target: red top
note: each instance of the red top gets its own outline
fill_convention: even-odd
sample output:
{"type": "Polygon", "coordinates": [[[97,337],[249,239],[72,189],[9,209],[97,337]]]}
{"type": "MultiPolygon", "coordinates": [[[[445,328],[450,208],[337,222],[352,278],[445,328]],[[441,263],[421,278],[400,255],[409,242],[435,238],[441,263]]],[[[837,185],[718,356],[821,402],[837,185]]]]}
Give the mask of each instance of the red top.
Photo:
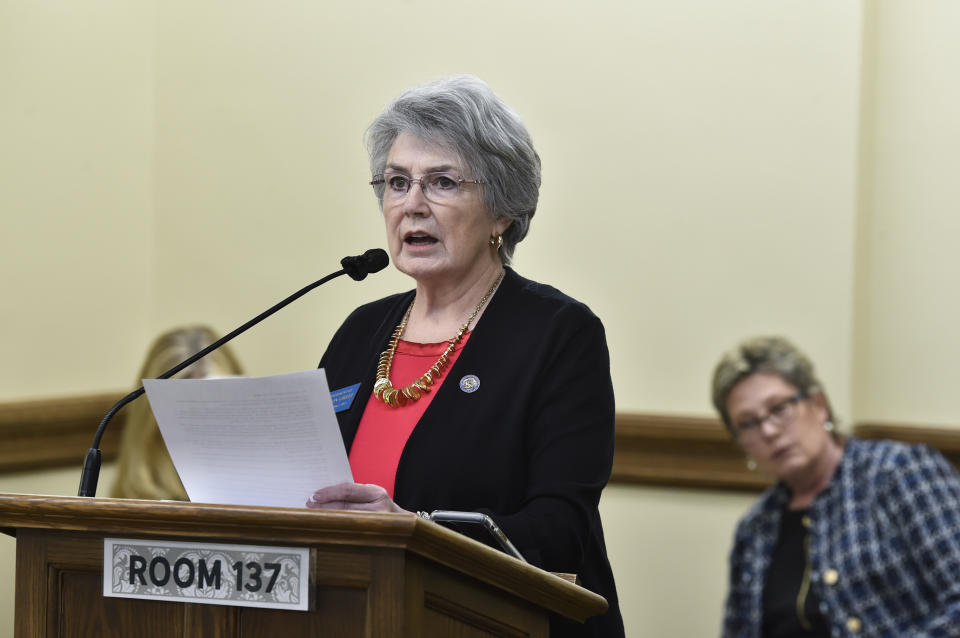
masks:
{"type": "MultiPolygon", "coordinates": [[[[393,499],[396,474],[400,458],[408,439],[438,390],[445,381],[449,372],[472,333],[468,331],[448,358],[448,365],[443,368],[442,375],[420,399],[399,408],[390,407],[370,394],[349,453],[349,461],[355,482],[381,485],[393,499]]],[[[420,377],[430,369],[448,346],[449,342],[422,344],[400,340],[393,360],[390,376],[393,386],[397,388],[405,387],[420,377]]]]}

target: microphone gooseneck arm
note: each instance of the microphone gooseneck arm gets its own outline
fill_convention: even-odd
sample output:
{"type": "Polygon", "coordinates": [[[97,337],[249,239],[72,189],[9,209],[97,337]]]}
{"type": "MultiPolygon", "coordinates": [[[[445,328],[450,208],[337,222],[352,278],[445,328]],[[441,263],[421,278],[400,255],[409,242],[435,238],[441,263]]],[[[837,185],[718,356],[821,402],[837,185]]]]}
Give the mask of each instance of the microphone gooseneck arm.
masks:
{"type": "MultiPolygon", "coordinates": [[[[359,256],[344,258],[341,262],[343,268],[299,290],[172,368],[156,378],[166,379],[176,374],[242,333],[319,286],[335,278],[345,274],[358,281],[364,279],[368,273],[377,272],[387,266],[388,260],[385,252],[381,249],[372,249],[359,256]]],[[[120,399],[105,415],[98,426],[91,448],[86,452],[77,496],[95,497],[102,458],[100,447],[101,440],[109,422],[120,409],[146,392],[142,386],[120,399]]]]}

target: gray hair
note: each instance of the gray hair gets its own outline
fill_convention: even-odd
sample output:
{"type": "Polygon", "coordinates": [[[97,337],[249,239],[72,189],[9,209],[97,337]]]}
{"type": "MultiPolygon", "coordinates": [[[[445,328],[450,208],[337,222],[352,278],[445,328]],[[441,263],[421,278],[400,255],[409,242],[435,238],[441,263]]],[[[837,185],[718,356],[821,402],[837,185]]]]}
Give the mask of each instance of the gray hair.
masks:
{"type": "Polygon", "coordinates": [[[768,373],[775,374],[807,396],[823,395],[827,406],[828,418],[834,420],[832,409],[819,381],[815,374],[813,365],[807,356],[785,338],[774,336],[752,338],[745,340],[732,350],[724,354],[714,369],[712,384],[712,402],[730,433],[734,432],[726,407],[727,398],[737,384],[744,379],[756,373],[768,373]]]}
{"type": "MultiPolygon", "coordinates": [[[[442,79],[409,89],[396,98],[373,122],[366,131],[365,139],[373,175],[383,173],[390,148],[401,133],[409,133],[421,140],[437,144],[454,152],[473,174],[465,177],[484,180],[480,186],[482,201],[492,219],[508,219],[512,222],[503,235],[502,258],[505,264],[510,264],[516,246],[526,235],[537,205],[541,180],[541,164],[529,134],[518,114],[495,95],[488,85],[475,76],[460,75],[442,79]]],[[[375,190],[382,210],[383,185],[375,190]]]]}

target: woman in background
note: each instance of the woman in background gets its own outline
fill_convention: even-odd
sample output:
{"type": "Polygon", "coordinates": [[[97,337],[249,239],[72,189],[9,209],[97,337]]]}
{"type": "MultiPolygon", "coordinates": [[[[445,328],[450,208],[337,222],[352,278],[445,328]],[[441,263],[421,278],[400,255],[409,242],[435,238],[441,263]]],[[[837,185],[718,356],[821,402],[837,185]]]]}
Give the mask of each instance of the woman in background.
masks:
{"type": "MultiPolygon", "coordinates": [[[[166,500],[189,500],[164,443],[148,401],[144,397],[127,406],[125,421],[119,452],[116,478],[110,493],[111,497],[166,500]]],[[[217,340],[219,336],[206,326],[191,326],[171,330],[158,337],[150,347],[135,385],[139,386],[143,378],[155,378],[217,340]]],[[[236,358],[227,346],[223,346],[179,373],[175,378],[200,378],[241,375],[242,370],[236,358]]]]}
{"type": "Polygon", "coordinates": [[[898,638],[927,636],[960,637],[960,476],[939,453],[927,447],[888,441],[871,441],[838,437],[830,404],[809,360],[788,341],[773,336],[749,339],[722,358],[713,372],[712,401],[728,429],[755,466],[779,479],[739,522],[730,559],[730,577],[723,632],[725,638],[862,636],[898,638]]]}

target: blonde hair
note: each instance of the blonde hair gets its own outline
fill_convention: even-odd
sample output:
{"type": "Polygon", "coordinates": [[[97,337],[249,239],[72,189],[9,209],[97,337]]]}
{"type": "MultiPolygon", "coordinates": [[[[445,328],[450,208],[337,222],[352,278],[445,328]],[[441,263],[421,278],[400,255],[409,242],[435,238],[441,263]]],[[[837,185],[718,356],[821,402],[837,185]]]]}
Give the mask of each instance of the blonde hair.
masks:
{"type": "Polygon", "coordinates": [[[762,336],[746,339],[734,349],[724,354],[714,369],[711,391],[713,404],[729,431],[733,433],[732,425],[726,409],[726,401],[733,388],[742,380],[756,373],[769,373],[777,375],[808,397],[822,395],[827,406],[828,418],[835,420],[828,400],[822,386],[815,373],[813,364],[805,354],[785,338],[776,336],[762,336]]]}
{"type": "MultiPolygon", "coordinates": [[[[125,424],[120,445],[116,478],[110,493],[111,497],[149,499],[189,500],[161,436],[160,431],[146,397],[142,397],[126,407],[125,424]]],[[[206,326],[190,326],[173,329],[159,336],[150,347],[135,384],[139,387],[141,379],[156,377],[217,340],[219,336],[206,326]]],[[[225,345],[183,370],[177,377],[201,378],[213,374],[240,375],[242,370],[235,356],[225,345]]]]}

